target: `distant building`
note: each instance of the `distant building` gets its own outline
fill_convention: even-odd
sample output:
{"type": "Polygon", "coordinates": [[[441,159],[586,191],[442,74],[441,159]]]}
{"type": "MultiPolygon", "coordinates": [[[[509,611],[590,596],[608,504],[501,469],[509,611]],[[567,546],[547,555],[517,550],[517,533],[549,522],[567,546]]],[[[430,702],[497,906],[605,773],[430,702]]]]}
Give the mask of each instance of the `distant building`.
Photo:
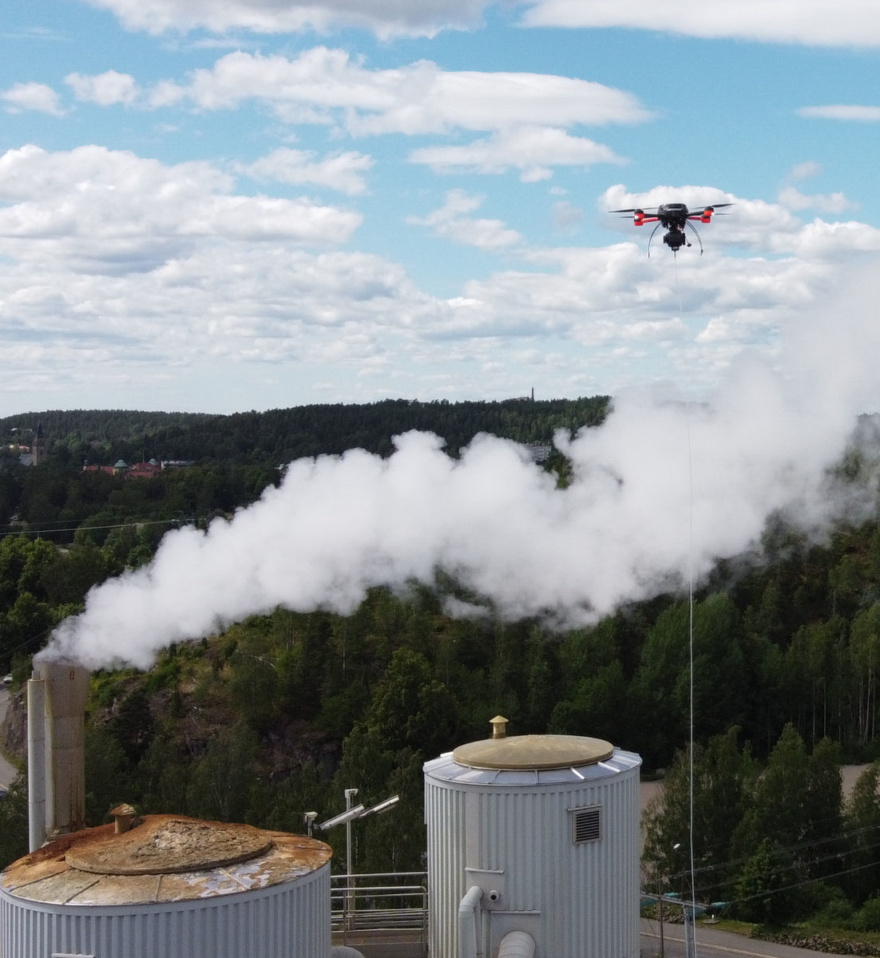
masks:
{"type": "Polygon", "coordinates": [[[538,464],[542,464],[548,460],[551,454],[553,446],[546,444],[539,444],[534,443],[530,444],[526,444],[526,448],[531,456],[533,461],[538,464]]]}
{"type": "Polygon", "coordinates": [[[43,432],[42,425],[38,423],[37,428],[32,441],[31,452],[32,465],[40,465],[46,460],[47,454],[47,446],[46,439],[43,432]]]}
{"type": "Polygon", "coordinates": [[[140,462],[128,467],[127,476],[131,478],[151,478],[159,474],[162,470],[162,465],[153,458],[148,462],[140,462]]]}
{"type": "Polygon", "coordinates": [[[83,472],[102,472],[114,475],[120,475],[127,479],[134,478],[152,478],[159,475],[164,469],[185,467],[195,464],[189,461],[158,461],[154,458],[148,461],[143,461],[129,466],[124,460],[118,460],[113,466],[84,463],[83,472]]]}

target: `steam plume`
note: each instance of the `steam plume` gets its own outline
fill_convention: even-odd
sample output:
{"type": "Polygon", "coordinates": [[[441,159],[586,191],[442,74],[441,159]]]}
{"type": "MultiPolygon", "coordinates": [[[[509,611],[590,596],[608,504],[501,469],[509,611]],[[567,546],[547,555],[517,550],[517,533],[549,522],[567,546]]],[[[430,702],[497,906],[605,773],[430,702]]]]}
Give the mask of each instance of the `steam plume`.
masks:
{"type": "Polygon", "coordinates": [[[720,557],[735,555],[755,544],[771,511],[786,510],[809,526],[822,526],[833,509],[824,471],[841,456],[858,412],[870,411],[880,336],[868,305],[877,295],[867,282],[850,284],[847,297],[801,320],[783,347],[784,369],[744,358],[706,405],[659,403],[641,395],[620,395],[603,427],[556,439],[575,466],[573,484],[562,490],[513,443],[488,436],[477,437],[457,462],[447,457],[437,436],[412,432],[396,438],[396,451],[386,461],[362,451],[292,463],[282,484],[228,521],[216,519],[205,533],[189,528],[167,534],[152,564],[92,589],[82,616],[62,622],[45,654],[64,654],[91,667],[122,661],[147,667],[158,649],[172,641],[203,636],[222,625],[281,606],[301,611],[323,608],[347,614],[355,608],[371,585],[401,586],[414,578],[431,584],[439,567],[493,601],[504,616],[545,615],[564,625],[593,621],[623,602],[645,597],[693,574],[698,581],[720,557]]]}

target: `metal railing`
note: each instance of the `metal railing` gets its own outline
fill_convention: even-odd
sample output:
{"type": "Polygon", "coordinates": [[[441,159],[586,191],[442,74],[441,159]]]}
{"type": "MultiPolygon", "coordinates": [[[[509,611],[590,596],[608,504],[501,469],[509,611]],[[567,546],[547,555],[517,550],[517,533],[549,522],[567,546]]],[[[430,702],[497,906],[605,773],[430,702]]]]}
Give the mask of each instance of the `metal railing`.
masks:
{"type": "Polygon", "coordinates": [[[402,873],[381,873],[331,876],[331,930],[345,944],[352,940],[395,938],[421,942],[427,942],[427,872],[406,872],[402,873]]]}

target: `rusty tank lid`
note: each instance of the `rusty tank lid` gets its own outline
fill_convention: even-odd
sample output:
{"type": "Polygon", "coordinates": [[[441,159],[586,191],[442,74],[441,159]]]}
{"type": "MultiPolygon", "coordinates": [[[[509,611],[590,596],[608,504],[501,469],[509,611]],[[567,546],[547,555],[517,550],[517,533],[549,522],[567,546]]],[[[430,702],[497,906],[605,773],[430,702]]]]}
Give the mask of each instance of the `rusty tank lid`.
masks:
{"type": "Polygon", "coordinates": [[[65,836],[16,861],[0,874],[0,888],[15,897],[49,904],[90,906],[159,903],[210,898],[273,886],[302,878],[326,865],[333,853],[329,846],[315,839],[243,825],[203,821],[182,816],[150,815],[138,820],[131,829],[119,834],[113,823],[65,836]]]}

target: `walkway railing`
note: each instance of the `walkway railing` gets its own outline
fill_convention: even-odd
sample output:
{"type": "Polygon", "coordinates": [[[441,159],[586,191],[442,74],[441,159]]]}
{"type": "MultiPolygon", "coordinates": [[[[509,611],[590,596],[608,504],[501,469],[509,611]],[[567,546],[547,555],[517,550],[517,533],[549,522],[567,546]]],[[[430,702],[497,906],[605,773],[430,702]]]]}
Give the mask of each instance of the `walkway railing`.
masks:
{"type": "Polygon", "coordinates": [[[423,872],[406,872],[346,875],[331,876],[331,925],[334,937],[342,939],[343,944],[371,938],[405,939],[410,941],[427,942],[427,874],[423,872]]]}

